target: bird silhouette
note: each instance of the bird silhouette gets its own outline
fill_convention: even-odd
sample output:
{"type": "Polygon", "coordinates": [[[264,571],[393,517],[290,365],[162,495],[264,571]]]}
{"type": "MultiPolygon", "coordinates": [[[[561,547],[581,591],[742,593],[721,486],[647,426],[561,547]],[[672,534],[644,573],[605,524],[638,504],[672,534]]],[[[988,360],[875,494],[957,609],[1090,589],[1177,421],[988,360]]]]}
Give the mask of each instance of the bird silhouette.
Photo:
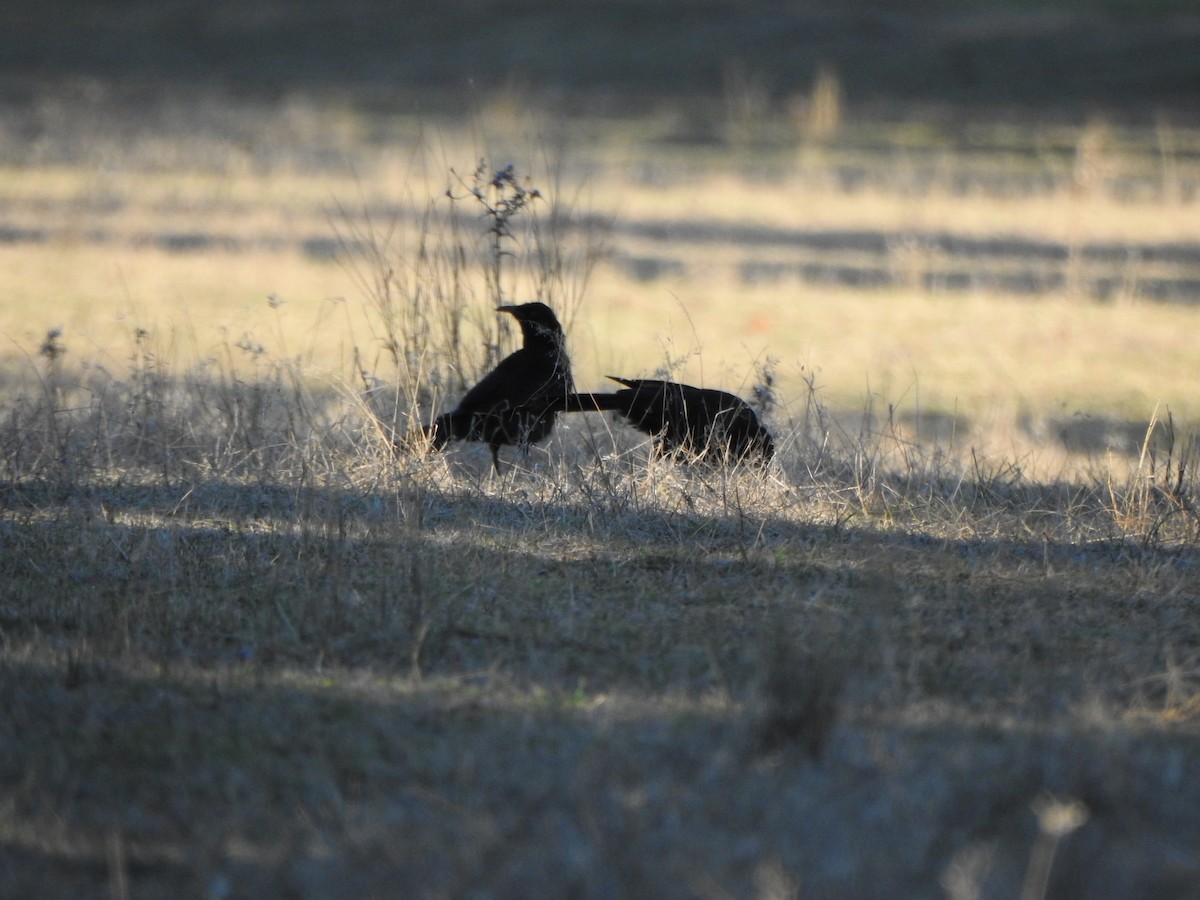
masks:
{"type": "Polygon", "coordinates": [[[555,401],[555,408],[565,412],[611,410],[619,412],[629,424],[653,438],[656,451],[662,454],[680,453],[712,461],[760,459],[764,463],[774,455],[774,441],[750,406],[734,394],[669,381],[649,379],[629,379],[607,376],[624,387],[612,393],[573,393],[555,401]]]}
{"type": "Polygon", "coordinates": [[[499,450],[501,446],[518,446],[525,449],[551,434],[558,409],[574,388],[562,326],[550,307],[539,301],[524,304],[500,306],[497,311],[511,314],[519,323],[523,333],[523,346],[505,358],[462,397],[455,409],[438,417],[423,430],[436,450],[453,440],[481,441],[489,445],[495,472],[500,472],[499,450]]]}

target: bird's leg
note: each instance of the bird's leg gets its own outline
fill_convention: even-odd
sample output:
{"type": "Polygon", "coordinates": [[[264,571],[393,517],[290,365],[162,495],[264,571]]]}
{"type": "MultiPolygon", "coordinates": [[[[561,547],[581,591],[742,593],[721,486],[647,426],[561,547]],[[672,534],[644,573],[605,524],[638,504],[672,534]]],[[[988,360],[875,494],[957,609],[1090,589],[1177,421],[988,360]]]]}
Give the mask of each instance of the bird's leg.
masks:
{"type": "Polygon", "coordinates": [[[499,453],[500,445],[492,443],[490,446],[492,456],[494,472],[498,477],[500,473],[500,468],[499,453]]]}

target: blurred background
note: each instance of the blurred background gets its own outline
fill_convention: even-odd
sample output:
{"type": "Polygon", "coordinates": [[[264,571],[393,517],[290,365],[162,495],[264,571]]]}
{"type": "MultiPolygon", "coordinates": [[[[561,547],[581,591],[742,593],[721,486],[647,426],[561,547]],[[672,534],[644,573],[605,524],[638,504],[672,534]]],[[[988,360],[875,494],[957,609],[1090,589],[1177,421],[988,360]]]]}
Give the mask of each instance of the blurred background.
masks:
{"type": "MultiPolygon", "coordinates": [[[[407,4],[374,0],[270,2],[7,2],[0,11],[0,350],[10,372],[37,367],[49,332],[71,364],[123,369],[153,340],[157,357],[184,367],[230,347],[246,359],[300,357],[317,378],[335,378],[378,339],[368,312],[380,258],[401,270],[419,243],[420,222],[447,191],[463,193],[476,165],[513,166],[548,198],[546,222],[570,252],[563,296],[580,384],[659,372],[748,394],[766,384],[782,417],[815,393],[834,410],[892,419],[921,437],[1061,454],[1138,451],[1150,419],[1169,411],[1182,424],[1197,414],[1196,302],[1200,300],[1200,14],[1188,0],[1060,0],[1056,2],[695,2],[680,0],[407,4]]],[[[519,300],[537,285],[514,270],[510,293],[519,300]]]]}
{"type": "Polygon", "coordinates": [[[835,72],[848,99],[861,114],[897,120],[936,108],[978,117],[1039,115],[1072,122],[1099,110],[1128,122],[1153,123],[1159,114],[1194,115],[1200,90],[1195,4],[1184,0],[902,0],[898,2],[757,2],[749,0],[592,0],[573,3],[455,0],[434,4],[367,0],[271,2],[116,0],[89,2],[10,0],[4,5],[0,60],[8,100],[74,80],[136,95],[217,90],[269,100],[297,91],[336,96],[353,104],[396,111],[460,111],[473,92],[517,87],[557,113],[642,113],[666,103],[692,109],[724,101],[731,90],[754,88],[769,109],[780,114],[806,95],[822,66],[835,72]]]}

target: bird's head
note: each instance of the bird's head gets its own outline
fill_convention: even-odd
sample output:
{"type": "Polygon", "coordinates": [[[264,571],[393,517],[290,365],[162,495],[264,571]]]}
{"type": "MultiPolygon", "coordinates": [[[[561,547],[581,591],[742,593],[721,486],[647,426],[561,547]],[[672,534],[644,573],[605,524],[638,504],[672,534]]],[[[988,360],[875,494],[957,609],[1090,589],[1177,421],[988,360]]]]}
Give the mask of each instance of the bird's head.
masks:
{"type": "Polygon", "coordinates": [[[532,338],[561,338],[563,334],[562,326],[551,308],[543,303],[537,301],[516,305],[508,305],[497,307],[497,311],[509,313],[520,323],[525,340],[528,341],[532,338]]]}

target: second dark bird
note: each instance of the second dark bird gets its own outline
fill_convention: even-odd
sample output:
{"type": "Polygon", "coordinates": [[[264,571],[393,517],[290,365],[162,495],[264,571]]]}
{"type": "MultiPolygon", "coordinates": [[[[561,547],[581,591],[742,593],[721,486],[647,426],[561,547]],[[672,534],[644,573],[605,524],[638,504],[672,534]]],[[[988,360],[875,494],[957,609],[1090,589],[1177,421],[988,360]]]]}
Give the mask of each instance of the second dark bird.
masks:
{"type": "Polygon", "coordinates": [[[719,390],[701,388],[669,381],[648,379],[629,379],[607,376],[624,387],[612,393],[573,394],[565,399],[561,408],[565,411],[616,410],[634,427],[652,437],[657,451],[666,454],[678,452],[715,461],[730,459],[768,461],[774,454],[773,439],[749,405],[735,395],[719,390]]]}
{"type": "Polygon", "coordinates": [[[565,347],[565,334],[554,312],[542,302],[497,307],[497,311],[509,313],[519,322],[523,336],[523,346],[505,358],[464,395],[455,409],[438,417],[424,430],[437,450],[452,440],[482,441],[490,446],[495,472],[500,472],[499,452],[500,446],[517,446],[525,449],[548,436],[554,427],[556,412],[564,407],[564,398],[574,390],[569,359],[565,347]]]}

